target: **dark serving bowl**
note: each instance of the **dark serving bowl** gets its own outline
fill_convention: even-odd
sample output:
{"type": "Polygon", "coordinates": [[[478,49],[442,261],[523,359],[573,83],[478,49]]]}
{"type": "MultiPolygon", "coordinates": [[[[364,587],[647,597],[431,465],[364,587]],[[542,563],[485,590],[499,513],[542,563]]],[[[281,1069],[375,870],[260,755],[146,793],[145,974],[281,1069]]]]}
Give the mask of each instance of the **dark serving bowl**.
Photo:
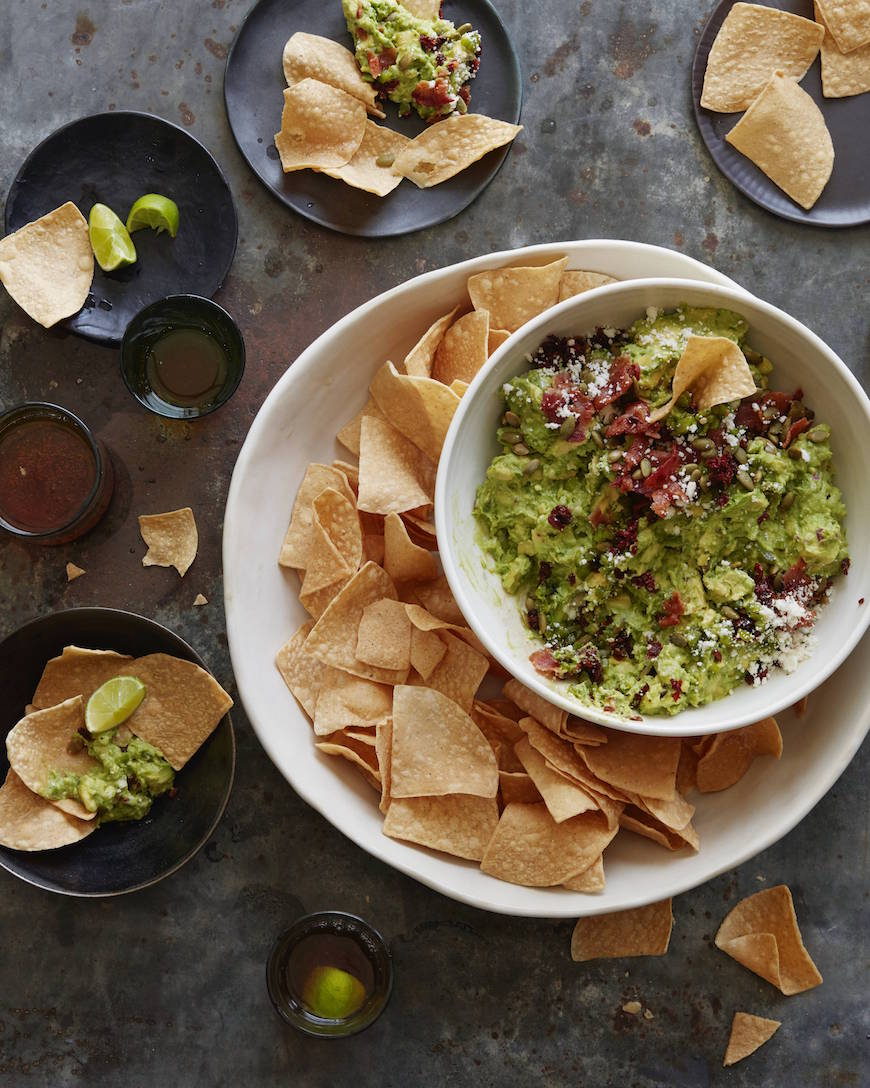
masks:
{"type": "MultiPolygon", "coordinates": [[[[0,847],[0,866],[29,883],[53,892],[83,897],[116,895],[144,888],[175,872],[196,854],[211,836],[223,813],[231,791],[235,765],[235,740],[229,712],[176,778],[177,795],[157,797],[148,816],[139,822],[109,823],[79,843],[53,850],[25,852],[0,847]]],[[[207,667],[197,653],[181,638],[153,620],[125,611],[93,607],[58,612],[30,621],[0,643],[0,734],[4,739],[23,714],[33,694],[47,660],[60,654],[66,645],[112,650],[137,656],[160,651],[207,667]]],[[[0,749],[0,782],[5,778],[8,767],[5,744],[0,749]]]]}

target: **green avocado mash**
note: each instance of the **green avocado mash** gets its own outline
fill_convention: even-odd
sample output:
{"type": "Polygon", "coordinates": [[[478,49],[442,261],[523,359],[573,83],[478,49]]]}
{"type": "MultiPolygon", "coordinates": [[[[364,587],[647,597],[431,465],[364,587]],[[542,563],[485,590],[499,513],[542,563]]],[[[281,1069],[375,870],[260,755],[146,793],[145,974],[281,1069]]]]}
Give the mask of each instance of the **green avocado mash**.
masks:
{"type": "Polygon", "coordinates": [[[50,772],[44,796],[49,799],[73,798],[80,801],[89,812],[98,812],[100,822],[138,820],[147,814],[155,797],[169,790],[174,783],[174,771],[160,750],[126,731],[120,737],[118,728],[92,737],[78,734],[89,755],[101,765],[84,774],[50,772]]]}
{"type": "Polygon", "coordinates": [[[341,0],[348,30],[354,40],[356,60],[364,78],[380,86],[390,100],[398,105],[400,115],[407,115],[413,107],[425,121],[434,121],[456,112],[465,113],[469,102],[468,83],[475,77],[479,65],[480,35],[467,23],[458,28],[447,19],[428,20],[417,18],[395,0],[341,0]]]}
{"type": "Polygon", "coordinates": [[[674,713],[718,699],[743,683],[762,684],[773,667],[791,671],[810,652],[816,609],[826,601],[834,577],[848,570],[844,504],[834,481],[828,426],[816,423],[799,390],[787,394],[766,389],[771,363],[744,345],[747,325],[735,312],[681,307],[669,314],[651,310],[627,332],[601,330],[589,338],[547,339],[529,359],[530,369],[504,386],[505,410],[498,436],[504,451],[494,459],[478,491],[475,509],[483,552],[510,594],[520,594],[527,626],[543,641],[530,660],[543,675],[569,680],[571,693],[587,704],[625,716],[674,713]],[[758,390],[743,400],[698,411],[686,392],[663,421],[649,423],[650,406],[667,402],[676,365],[690,334],[729,337],[742,346],[758,390]]]}

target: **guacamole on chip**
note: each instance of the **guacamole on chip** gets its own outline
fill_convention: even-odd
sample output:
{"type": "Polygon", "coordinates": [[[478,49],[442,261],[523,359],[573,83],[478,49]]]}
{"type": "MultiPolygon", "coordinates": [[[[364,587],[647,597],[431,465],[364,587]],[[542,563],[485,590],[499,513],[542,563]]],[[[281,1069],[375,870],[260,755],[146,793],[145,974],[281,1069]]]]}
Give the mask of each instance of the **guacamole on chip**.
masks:
{"type": "Polygon", "coordinates": [[[625,716],[670,714],[723,697],[741,684],[761,685],[774,667],[792,671],[811,651],[816,610],[825,603],[834,578],[848,570],[844,503],[834,482],[829,427],[816,421],[800,389],[788,392],[767,389],[772,363],[746,346],[747,323],[734,311],[680,307],[666,314],[652,308],[627,331],[607,329],[582,338],[549,338],[528,358],[529,369],[504,386],[505,410],[497,436],[502,446],[479,489],[475,508],[483,551],[509,593],[519,594],[528,628],[542,641],[530,659],[540,674],[569,681],[572,693],[586,704],[625,716]],[[698,374],[696,385],[686,386],[681,375],[698,374]]]}
{"type": "Polygon", "coordinates": [[[341,0],[348,29],[354,41],[356,60],[364,79],[380,87],[389,99],[398,105],[400,116],[408,115],[413,107],[425,121],[436,121],[455,112],[466,113],[469,102],[469,83],[477,74],[481,45],[479,33],[466,23],[458,27],[448,20],[419,18],[395,0],[341,0]]]}

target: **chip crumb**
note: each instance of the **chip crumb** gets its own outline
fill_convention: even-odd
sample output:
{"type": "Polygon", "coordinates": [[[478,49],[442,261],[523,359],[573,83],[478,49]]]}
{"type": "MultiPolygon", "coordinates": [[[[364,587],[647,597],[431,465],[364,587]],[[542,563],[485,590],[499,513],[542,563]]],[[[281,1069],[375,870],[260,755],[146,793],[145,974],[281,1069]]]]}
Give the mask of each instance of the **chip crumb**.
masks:
{"type": "Polygon", "coordinates": [[[643,1016],[645,1020],[650,1021],[654,1019],[654,1015],[650,1009],[646,1008],[643,1012],[643,1016]]]}
{"type": "Polygon", "coordinates": [[[622,1005],[622,1011],[630,1015],[636,1015],[641,1012],[642,1006],[640,1002],[636,1000],[632,1000],[622,1005]]]}
{"type": "Polygon", "coordinates": [[[208,600],[202,593],[198,593],[193,601],[193,606],[196,607],[203,606],[208,604],[208,600]]]}
{"type": "Polygon", "coordinates": [[[66,563],[66,571],[67,581],[71,582],[84,575],[87,572],[82,568],[71,562],[66,563]]]}

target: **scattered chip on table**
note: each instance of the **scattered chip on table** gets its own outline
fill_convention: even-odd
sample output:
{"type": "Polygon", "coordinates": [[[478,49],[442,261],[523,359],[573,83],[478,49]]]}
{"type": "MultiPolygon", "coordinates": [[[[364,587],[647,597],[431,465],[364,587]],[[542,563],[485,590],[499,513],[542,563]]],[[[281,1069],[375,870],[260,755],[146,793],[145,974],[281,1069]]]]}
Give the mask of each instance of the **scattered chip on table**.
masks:
{"type": "Polygon", "coordinates": [[[815,7],[815,20],[824,26],[825,32],[821,47],[821,69],[823,93],[826,98],[837,98],[852,96],[870,91],[870,42],[847,53],[842,52],[824,21],[819,5],[816,0],[815,7]]]}
{"type": "Polygon", "coordinates": [[[530,716],[553,732],[559,734],[564,730],[568,717],[568,713],[560,708],[549,702],[515,679],[511,679],[503,686],[503,695],[530,716]]]}
{"type": "Polygon", "coordinates": [[[725,1067],[733,1065],[752,1054],[771,1038],[781,1025],[780,1021],[765,1018],[737,1010],[733,1018],[730,1036],[723,1063],[725,1067]]]}
{"type": "Polygon", "coordinates": [[[338,168],[350,162],[362,142],[366,129],[366,107],[360,100],[345,91],[311,78],[307,78],[285,89],[280,131],[274,137],[284,173],[305,169],[338,168]]]}
{"type": "Polygon", "coordinates": [[[571,941],[571,956],[574,961],[583,962],[588,960],[663,955],[667,952],[673,923],[671,899],[665,899],[648,905],[623,911],[580,918],[576,924],[571,941]]]}
{"type": "Polygon", "coordinates": [[[715,937],[716,946],[787,995],[797,994],[820,985],[822,978],[802,941],[790,890],[786,885],[777,885],[743,899],[726,916],[715,937]]]}
{"type": "Polygon", "coordinates": [[[737,124],[726,134],[726,141],[752,161],[780,188],[797,203],[808,210],[816,203],[832,173],[834,161],[834,148],[823,115],[814,101],[794,80],[777,71],[737,124]]]}
{"type": "Polygon", "coordinates": [[[824,33],[814,21],[776,8],[755,4],[738,2],[732,7],[719,30],[709,53],[701,98],[701,106],[714,111],[727,113],[746,110],[764,89],[776,70],[798,81],[803,78],[818,53],[824,33]]]}
{"type": "Polygon", "coordinates": [[[377,96],[374,87],[363,78],[352,52],[337,42],[323,37],[302,32],[295,32],[287,42],[283,50],[282,63],[286,82],[291,86],[309,78],[328,84],[343,91],[360,100],[371,114],[380,117],[385,116],[377,104],[377,96]]]}
{"type": "Polygon", "coordinates": [[[407,145],[397,157],[392,168],[396,174],[409,179],[420,188],[427,188],[444,182],[467,168],[489,152],[511,142],[522,129],[522,125],[515,125],[478,114],[467,113],[452,115],[436,124],[431,125],[407,145]]]}
{"type": "Polygon", "coordinates": [[[559,298],[560,284],[568,258],[563,257],[541,266],[497,268],[472,275],[468,281],[468,291],[475,310],[485,310],[489,313],[492,326],[512,333],[534,317],[556,304],[559,298]]]}
{"type": "Polygon", "coordinates": [[[71,562],[68,562],[65,569],[68,582],[71,582],[84,575],[87,572],[82,568],[71,562]]]}
{"type": "Polygon", "coordinates": [[[505,329],[491,329],[489,331],[487,351],[489,357],[510,337],[511,333],[505,329]]]}
{"type": "Polygon", "coordinates": [[[193,601],[193,607],[200,607],[204,606],[208,604],[208,600],[203,593],[198,593],[193,601]]]}
{"type": "Polygon", "coordinates": [[[196,557],[198,545],[198,534],[193,512],[190,506],[161,514],[140,515],[138,519],[141,536],[149,549],[142,560],[143,566],[175,567],[181,577],[185,575],[196,557]]]}
{"type": "Polygon", "coordinates": [[[85,218],[73,203],[67,202],[0,240],[0,280],[14,301],[39,324],[47,328],[78,312],[87,300],[94,274],[94,259],[85,218]]]}
{"type": "Polygon", "coordinates": [[[77,818],[68,814],[27,787],[20,777],[10,767],[0,792],[0,846],[23,851],[37,851],[57,848],[78,842],[96,829],[96,821],[77,818]]]}

